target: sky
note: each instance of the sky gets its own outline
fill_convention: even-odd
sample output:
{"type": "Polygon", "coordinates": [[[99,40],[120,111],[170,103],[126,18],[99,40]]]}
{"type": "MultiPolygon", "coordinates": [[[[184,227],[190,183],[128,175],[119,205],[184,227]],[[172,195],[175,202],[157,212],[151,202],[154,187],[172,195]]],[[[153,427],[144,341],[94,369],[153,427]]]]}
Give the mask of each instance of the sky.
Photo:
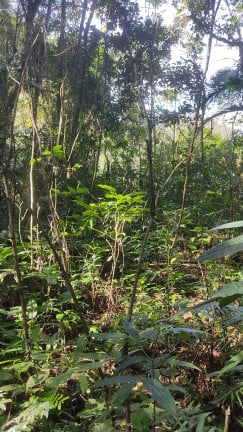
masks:
{"type": "Polygon", "coordinates": [[[229,48],[224,45],[225,46],[219,46],[214,42],[212,49],[211,55],[211,59],[208,72],[208,76],[210,76],[216,72],[217,70],[229,67],[235,68],[238,60],[238,49],[234,48],[229,49],[229,48]]]}

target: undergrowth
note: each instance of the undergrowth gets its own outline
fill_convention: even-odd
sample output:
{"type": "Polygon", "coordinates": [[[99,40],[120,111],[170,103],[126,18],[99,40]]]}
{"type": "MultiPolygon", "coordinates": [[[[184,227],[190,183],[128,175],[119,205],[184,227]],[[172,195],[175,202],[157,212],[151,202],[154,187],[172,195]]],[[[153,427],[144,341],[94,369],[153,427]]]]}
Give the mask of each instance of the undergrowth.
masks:
{"type": "Polygon", "coordinates": [[[80,431],[125,431],[129,420],[134,431],[218,431],[229,430],[240,431],[242,427],[242,370],[241,329],[243,312],[242,299],[243,290],[240,257],[241,237],[221,243],[225,236],[218,232],[210,232],[198,227],[181,234],[172,250],[173,227],[168,225],[166,229],[158,225],[152,230],[139,277],[132,321],[126,318],[140,247],[142,234],[138,228],[133,233],[132,225],[144,215],[142,195],[117,196],[114,190],[110,189],[106,198],[95,207],[78,201],[85,209],[81,216],[72,217],[67,236],[72,236],[73,254],[69,263],[73,286],[89,330],[87,335],[69,292],[65,288],[62,276],[56,264],[49,262],[49,251],[45,243],[36,247],[36,255],[41,253],[42,265],[38,271],[28,265],[28,244],[18,244],[18,251],[22,256],[21,268],[24,276],[29,336],[30,356],[26,357],[21,306],[18,300],[18,291],[13,270],[11,249],[6,242],[1,245],[1,354],[0,391],[1,427],[3,432],[80,431]],[[78,252],[80,237],[85,226],[90,232],[90,241],[78,252]],[[215,265],[214,258],[224,258],[215,265]]]}

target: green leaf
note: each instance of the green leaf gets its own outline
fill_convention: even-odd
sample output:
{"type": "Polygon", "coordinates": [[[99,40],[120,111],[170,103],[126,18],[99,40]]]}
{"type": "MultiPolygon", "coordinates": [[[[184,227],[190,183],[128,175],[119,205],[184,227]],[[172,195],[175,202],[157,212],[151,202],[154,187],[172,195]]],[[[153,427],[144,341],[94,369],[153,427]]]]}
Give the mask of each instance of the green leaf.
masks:
{"type": "MultiPolygon", "coordinates": [[[[13,402],[13,400],[9,398],[5,398],[1,396],[0,403],[0,407],[1,417],[2,415],[6,410],[8,405],[9,406],[10,405],[8,404],[13,402]]],[[[0,421],[0,428],[2,424],[2,421],[0,421]]]]}
{"type": "Polygon", "coordinates": [[[53,147],[53,153],[56,158],[60,160],[62,160],[64,158],[64,154],[63,149],[61,145],[57,145],[53,147]]]}
{"type": "Polygon", "coordinates": [[[142,408],[133,412],[131,416],[133,428],[134,432],[146,432],[149,430],[151,430],[149,424],[150,426],[150,418],[148,414],[145,410],[145,409],[142,408]]]}
{"type": "Polygon", "coordinates": [[[49,376],[49,372],[50,373],[49,369],[44,369],[35,375],[31,375],[28,379],[26,383],[26,390],[28,391],[35,387],[41,387],[41,385],[45,383],[49,376]]]}
{"type": "Polygon", "coordinates": [[[49,386],[57,391],[59,385],[60,385],[66,382],[72,375],[74,371],[72,370],[74,369],[69,369],[69,370],[65,372],[60,374],[57,376],[53,378],[50,378],[48,381],[49,386]]]}
{"type": "Polygon", "coordinates": [[[17,383],[13,384],[9,384],[4,386],[1,386],[1,393],[6,393],[13,392],[13,394],[17,393],[18,392],[23,393],[21,392],[25,392],[25,390],[23,386],[19,384],[15,384],[17,383]]]}
{"type": "Polygon", "coordinates": [[[113,401],[112,401],[114,406],[122,406],[122,405],[124,402],[130,395],[132,391],[134,384],[127,384],[123,386],[116,392],[115,393],[113,397],[113,401]]]}
{"type": "Polygon", "coordinates": [[[92,370],[100,368],[104,366],[104,362],[102,361],[95,361],[97,362],[84,363],[80,363],[79,366],[79,370],[84,370],[84,371],[88,370],[92,370]]]}
{"type": "Polygon", "coordinates": [[[7,371],[3,370],[1,371],[0,372],[0,382],[2,383],[4,381],[8,381],[12,379],[13,377],[13,375],[7,371]]]}
{"type": "Polygon", "coordinates": [[[241,306],[227,305],[223,310],[225,318],[225,322],[227,326],[231,326],[231,325],[235,326],[235,325],[243,322],[243,307],[241,306]]]}
{"type": "Polygon", "coordinates": [[[206,331],[198,330],[193,328],[183,327],[172,327],[165,330],[163,330],[167,333],[184,333],[189,334],[195,336],[206,333],[204,332],[206,331]]]}
{"type": "Polygon", "coordinates": [[[144,387],[151,395],[152,399],[166,411],[170,413],[173,416],[177,416],[178,413],[174,398],[172,396],[168,389],[164,386],[157,380],[150,378],[144,378],[146,379],[142,380],[144,387]]]}
{"type": "Polygon", "coordinates": [[[35,159],[37,158],[31,158],[30,160],[30,164],[33,165],[37,162],[38,162],[42,159],[41,158],[35,159]]]}
{"type": "Polygon", "coordinates": [[[196,416],[193,418],[196,418],[196,424],[197,424],[196,428],[196,432],[205,432],[205,421],[207,417],[212,413],[210,412],[205,412],[207,413],[203,413],[196,416]]]}
{"type": "Polygon", "coordinates": [[[70,396],[66,396],[62,394],[54,394],[50,399],[51,404],[58,410],[60,411],[62,408],[62,406],[65,401],[70,399],[70,396]]]}
{"type": "Polygon", "coordinates": [[[51,188],[51,192],[57,195],[63,194],[62,193],[59,189],[55,188],[51,188]]]}
{"type": "Polygon", "coordinates": [[[160,367],[161,367],[165,362],[166,364],[169,359],[170,361],[169,354],[164,354],[160,356],[155,358],[154,360],[153,358],[153,364],[155,369],[156,369],[160,367]]]}
{"type": "Polygon", "coordinates": [[[211,298],[215,300],[215,299],[224,298],[230,296],[235,296],[235,295],[239,296],[239,297],[243,295],[243,281],[236,281],[225,285],[219,290],[213,294],[211,298]]]}
{"type": "Polygon", "coordinates": [[[40,274],[40,277],[44,278],[47,282],[48,284],[52,285],[56,285],[61,276],[60,271],[52,267],[45,267],[40,274]]]}
{"type": "Polygon", "coordinates": [[[170,361],[169,362],[170,365],[181,367],[182,367],[195,369],[199,371],[202,370],[193,364],[193,363],[185,361],[178,360],[174,358],[170,361]]]}
{"type": "MultiPolygon", "coordinates": [[[[199,303],[198,304],[187,309],[188,311],[191,310],[199,310],[211,303],[215,303],[216,309],[218,306],[218,302],[220,306],[220,307],[224,307],[232,303],[239,298],[243,297],[243,281],[236,281],[225,285],[220,289],[216,292],[208,299],[199,303]]],[[[238,312],[240,310],[238,306],[237,308],[238,312]]]]}
{"type": "Polygon", "coordinates": [[[225,308],[223,307],[227,306],[232,303],[240,297],[242,296],[236,295],[231,295],[233,296],[229,296],[224,298],[219,301],[219,304],[221,308],[225,308]]]}
{"type": "Polygon", "coordinates": [[[86,375],[82,374],[84,375],[82,375],[78,374],[74,376],[77,377],[79,382],[81,391],[83,394],[87,392],[88,388],[88,380],[86,376],[86,375]]]}
{"type": "Polygon", "coordinates": [[[30,334],[31,342],[33,343],[37,343],[38,340],[41,332],[41,328],[40,324],[35,324],[31,329],[30,334]]]}
{"type": "Polygon", "coordinates": [[[141,340],[140,339],[140,335],[137,330],[134,324],[129,321],[125,318],[123,318],[123,326],[124,330],[128,333],[128,335],[137,341],[141,340]]]}
{"type": "Polygon", "coordinates": [[[143,384],[143,386],[149,393],[154,401],[172,415],[177,417],[177,408],[174,399],[168,389],[162,385],[159,381],[151,378],[145,378],[144,375],[138,375],[134,376],[126,375],[121,375],[115,376],[114,376],[104,379],[92,385],[93,388],[99,387],[103,387],[107,385],[122,384],[130,384],[134,386],[139,382],[143,384]]]}
{"type": "Polygon", "coordinates": [[[123,370],[124,370],[134,364],[138,364],[143,363],[147,361],[147,357],[143,354],[133,355],[128,357],[120,363],[116,370],[116,374],[123,370]]]}
{"type": "Polygon", "coordinates": [[[221,258],[226,256],[231,255],[243,250],[243,235],[241,235],[231,239],[219,244],[205,252],[199,256],[198,261],[201,262],[207,260],[211,260],[221,258]]]}
{"type": "MultiPolygon", "coordinates": [[[[89,204],[88,204],[80,197],[78,197],[73,200],[77,205],[78,205],[87,209],[89,208],[89,204]]],[[[80,214],[79,217],[80,219],[80,214]]]]}
{"type": "Polygon", "coordinates": [[[186,389],[187,388],[182,387],[172,383],[171,383],[167,385],[167,388],[170,390],[181,393],[186,396],[188,396],[189,393],[188,392],[186,389]]]}
{"type": "Polygon", "coordinates": [[[136,375],[137,376],[125,375],[121,375],[115,376],[116,375],[109,377],[95,383],[92,387],[94,388],[99,387],[103,387],[107,385],[124,384],[132,384],[134,387],[138,382],[142,381],[143,383],[144,376],[136,375]]]}
{"type": "Polygon", "coordinates": [[[152,340],[154,341],[158,339],[159,334],[159,330],[157,329],[148,329],[142,332],[141,333],[141,338],[144,340],[149,339],[147,340],[152,340]]]}
{"type": "Polygon", "coordinates": [[[31,398],[27,403],[29,404],[26,409],[22,410],[19,415],[10,419],[4,426],[4,430],[8,432],[30,432],[34,430],[33,426],[37,420],[43,418],[43,417],[48,418],[49,412],[53,407],[50,401],[46,401],[42,402],[39,398],[31,398]]]}
{"type": "Polygon", "coordinates": [[[28,372],[28,370],[34,366],[34,363],[31,361],[25,362],[27,361],[21,361],[23,362],[18,362],[13,364],[12,369],[13,370],[20,376],[20,374],[28,372]]]}
{"type": "MultiPolygon", "coordinates": [[[[12,247],[3,247],[0,251],[0,258],[1,260],[9,256],[12,256],[13,252],[12,247]]],[[[10,270],[9,268],[8,270],[10,270]]]]}
{"type": "MultiPolygon", "coordinates": [[[[94,424],[93,422],[91,426],[93,432],[113,432],[114,430],[113,424],[112,423],[110,419],[106,420],[104,418],[105,414],[105,410],[96,420],[94,424]]],[[[108,413],[107,414],[108,416],[108,413]]]]}
{"type": "Polygon", "coordinates": [[[102,184],[98,184],[98,187],[102,189],[103,189],[116,193],[116,189],[113,187],[109,185],[102,184]]]}
{"type": "Polygon", "coordinates": [[[212,295],[211,298],[202,303],[202,305],[205,304],[215,301],[219,301],[220,307],[224,307],[232,303],[239,298],[243,297],[243,281],[236,281],[225,285],[219,290],[212,295]]]}
{"type": "Polygon", "coordinates": [[[117,332],[115,333],[108,332],[106,333],[102,333],[92,334],[92,338],[94,339],[105,340],[118,340],[127,339],[128,337],[129,336],[124,333],[117,332]]]}
{"type": "Polygon", "coordinates": [[[78,194],[87,194],[89,192],[88,188],[84,187],[81,188],[81,187],[77,189],[76,192],[78,194]]]}
{"type": "Polygon", "coordinates": [[[72,169],[74,172],[78,170],[81,166],[79,163],[75,163],[72,167],[72,169]]]}
{"type": "Polygon", "coordinates": [[[234,355],[220,371],[213,373],[212,375],[216,374],[220,376],[221,375],[227,372],[229,372],[238,365],[243,362],[243,350],[241,350],[238,354],[234,355]]]}

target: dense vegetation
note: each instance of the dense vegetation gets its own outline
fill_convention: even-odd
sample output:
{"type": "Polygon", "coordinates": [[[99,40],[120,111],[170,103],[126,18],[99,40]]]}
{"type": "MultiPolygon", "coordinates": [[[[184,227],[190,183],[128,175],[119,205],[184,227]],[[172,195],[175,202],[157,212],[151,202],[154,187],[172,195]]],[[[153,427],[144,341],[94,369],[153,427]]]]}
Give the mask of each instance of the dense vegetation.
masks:
{"type": "Polygon", "coordinates": [[[243,361],[242,338],[243,300],[242,266],[243,236],[239,231],[243,228],[242,213],[243,138],[241,131],[243,58],[242,21],[242,4],[241,0],[195,1],[186,0],[156,1],[94,0],[22,0],[16,1],[0,0],[0,198],[0,345],[0,427],[3,432],[58,432],[167,431],[226,432],[243,430],[243,361]],[[236,64],[208,76],[212,49],[216,44],[236,51],[236,64]]]}

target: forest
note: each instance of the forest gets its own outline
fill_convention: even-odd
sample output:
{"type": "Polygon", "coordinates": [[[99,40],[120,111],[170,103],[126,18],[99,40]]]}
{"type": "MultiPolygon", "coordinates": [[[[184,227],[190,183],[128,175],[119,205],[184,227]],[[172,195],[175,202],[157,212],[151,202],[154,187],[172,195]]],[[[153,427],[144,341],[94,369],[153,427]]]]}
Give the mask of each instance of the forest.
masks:
{"type": "Polygon", "coordinates": [[[243,430],[243,204],[243,42],[242,29],[243,5],[241,0],[0,0],[0,339],[0,430],[4,432],[239,432],[243,430]]]}

